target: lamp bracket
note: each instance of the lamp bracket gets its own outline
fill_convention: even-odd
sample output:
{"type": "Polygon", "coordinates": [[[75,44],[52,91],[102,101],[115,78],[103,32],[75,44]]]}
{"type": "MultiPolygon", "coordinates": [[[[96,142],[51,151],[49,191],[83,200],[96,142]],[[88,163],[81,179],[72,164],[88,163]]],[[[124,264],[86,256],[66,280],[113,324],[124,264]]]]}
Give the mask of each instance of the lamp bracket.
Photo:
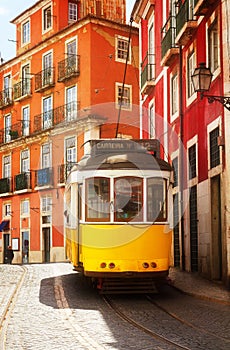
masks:
{"type": "Polygon", "coordinates": [[[226,108],[230,111],[230,97],[223,96],[207,95],[202,93],[201,96],[201,98],[205,97],[207,98],[209,103],[214,103],[212,102],[216,101],[220,103],[226,108]]]}

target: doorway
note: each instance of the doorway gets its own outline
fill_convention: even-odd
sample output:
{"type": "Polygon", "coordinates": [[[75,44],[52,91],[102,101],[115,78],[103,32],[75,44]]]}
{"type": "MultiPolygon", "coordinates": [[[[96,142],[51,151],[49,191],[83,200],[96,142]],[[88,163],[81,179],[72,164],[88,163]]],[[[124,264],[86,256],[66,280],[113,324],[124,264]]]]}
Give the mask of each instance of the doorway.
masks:
{"type": "Polygon", "coordinates": [[[6,264],[7,264],[7,259],[6,254],[8,247],[10,244],[10,234],[3,234],[4,246],[4,259],[3,263],[6,264]]]}
{"type": "Polygon", "coordinates": [[[212,279],[218,280],[222,280],[222,243],[221,220],[221,206],[220,183],[220,175],[211,178],[211,220],[212,242],[212,271],[211,273],[212,279]]]}
{"type": "Polygon", "coordinates": [[[42,228],[43,244],[43,262],[50,262],[50,228],[48,227],[44,228],[42,228]]]}
{"type": "Polygon", "coordinates": [[[22,234],[22,263],[25,264],[29,262],[29,232],[27,231],[23,231],[22,234]]]}

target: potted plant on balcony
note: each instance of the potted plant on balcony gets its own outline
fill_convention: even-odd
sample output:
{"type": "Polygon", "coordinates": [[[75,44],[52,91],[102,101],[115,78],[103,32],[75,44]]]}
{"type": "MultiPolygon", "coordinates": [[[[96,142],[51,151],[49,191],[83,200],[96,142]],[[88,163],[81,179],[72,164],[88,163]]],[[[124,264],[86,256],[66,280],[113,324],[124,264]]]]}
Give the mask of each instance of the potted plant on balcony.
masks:
{"type": "Polygon", "coordinates": [[[18,138],[18,131],[16,130],[10,130],[9,133],[10,137],[11,135],[11,140],[13,140],[17,138],[18,138]]]}

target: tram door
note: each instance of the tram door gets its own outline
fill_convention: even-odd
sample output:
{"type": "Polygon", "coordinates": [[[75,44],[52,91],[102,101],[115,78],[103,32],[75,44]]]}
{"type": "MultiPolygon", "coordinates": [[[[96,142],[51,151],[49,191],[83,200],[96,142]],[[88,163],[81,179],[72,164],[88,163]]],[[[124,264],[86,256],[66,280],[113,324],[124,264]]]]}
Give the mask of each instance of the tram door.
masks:
{"type": "Polygon", "coordinates": [[[222,243],[221,220],[221,209],[220,186],[220,175],[211,178],[211,218],[212,240],[212,278],[217,280],[221,280],[222,276],[222,243]]]}
{"type": "Polygon", "coordinates": [[[7,263],[6,258],[6,253],[7,249],[10,244],[10,235],[8,234],[3,234],[4,244],[4,264],[5,264],[7,263]]]}
{"type": "Polygon", "coordinates": [[[42,228],[43,245],[43,262],[50,262],[50,228],[48,227],[44,228],[42,228]]]}

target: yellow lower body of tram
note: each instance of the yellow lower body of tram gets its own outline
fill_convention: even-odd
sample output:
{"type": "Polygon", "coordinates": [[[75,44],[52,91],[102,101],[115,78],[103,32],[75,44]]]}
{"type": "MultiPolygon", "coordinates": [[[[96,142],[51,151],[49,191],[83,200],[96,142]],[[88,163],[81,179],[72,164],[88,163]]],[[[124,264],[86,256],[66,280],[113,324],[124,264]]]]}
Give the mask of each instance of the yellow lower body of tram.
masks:
{"type": "Polygon", "coordinates": [[[171,241],[172,233],[166,225],[160,224],[149,225],[145,224],[125,225],[114,225],[80,224],[79,230],[67,228],[66,233],[66,248],[67,256],[72,263],[75,269],[82,272],[86,276],[97,278],[124,277],[166,277],[170,266],[171,241]]]}

